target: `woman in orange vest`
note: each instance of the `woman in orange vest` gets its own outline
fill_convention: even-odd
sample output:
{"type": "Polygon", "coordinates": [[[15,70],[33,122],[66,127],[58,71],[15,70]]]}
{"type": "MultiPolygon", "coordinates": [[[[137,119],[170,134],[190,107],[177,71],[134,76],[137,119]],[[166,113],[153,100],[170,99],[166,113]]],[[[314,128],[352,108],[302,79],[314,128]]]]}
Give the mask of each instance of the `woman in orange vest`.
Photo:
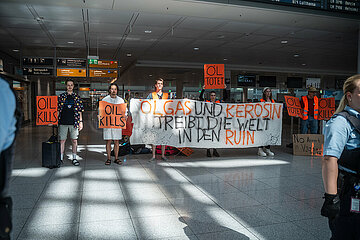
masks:
{"type": "MultiPolygon", "coordinates": [[[[268,102],[275,103],[274,99],[272,97],[272,92],[270,88],[269,87],[265,87],[263,90],[263,94],[261,99],[259,100],[262,102],[268,102]]],[[[274,156],[274,154],[270,149],[270,145],[266,146],[263,146],[258,148],[258,155],[262,157],[270,156],[274,156]]]]}
{"type": "Polygon", "coordinates": [[[300,125],[300,130],[301,134],[306,134],[308,133],[308,129],[310,126],[310,133],[313,134],[317,134],[318,132],[318,110],[319,108],[318,103],[318,99],[316,95],[317,89],[314,87],[310,87],[308,90],[308,95],[306,96],[302,96],[301,99],[300,103],[303,110],[303,117],[301,118],[300,125]]]}
{"type": "MultiPolygon", "coordinates": [[[[155,80],[155,92],[150,93],[147,97],[147,99],[168,99],[168,93],[163,93],[162,91],[164,83],[164,80],[161,78],[159,78],[155,80]]],[[[148,161],[150,162],[156,160],[156,146],[154,145],[152,145],[152,158],[148,161]]],[[[165,145],[161,145],[161,152],[162,154],[161,159],[164,161],[168,161],[168,160],[165,156],[165,145]]]]}

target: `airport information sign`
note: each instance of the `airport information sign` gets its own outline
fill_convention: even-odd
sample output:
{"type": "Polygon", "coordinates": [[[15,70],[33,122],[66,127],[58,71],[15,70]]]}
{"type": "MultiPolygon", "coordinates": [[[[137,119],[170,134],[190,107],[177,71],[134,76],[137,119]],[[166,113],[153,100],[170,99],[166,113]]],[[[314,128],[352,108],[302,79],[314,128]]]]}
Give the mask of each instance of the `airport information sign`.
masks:
{"type": "Polygon", "coordinates": [[[110,60],[102,60],[90,59],[88,60],[89,64],[89,67],[92,68],[102,68],[117,69],[118,67],[118,61],[110,60]]]}
{"type": "Polygon", "coordinates": [[[53,58],[46,58],[36,57],[32,58],[26,57],[27,58],[23,58],[23,66],[53,66],[53,58]]]}
{"type": "Polygon", "coordinates": [[[62,69],[58,68],[57,71],[57,76],[60,77],[86,77],[86,69],[62,69]]]}
{"type": "Polygon", "coordinates": [[[96,70],[90,69],[89,72],[89,76],[92,77],[113,77],[113,78],[117,77],[117,70],[104,70],[106,69],[100,70],[96,70]]]}
{"type": "Polygon", "coordinates": [[[299,7],[306,8],[324,10],[334,12],[338,12],[357,15],[359,18],[360,10],[360,1],[358,0],[254,0],[258,2],[277,4],[282,5],[299,7]]]}
{"type": "Polygon", "coordinates": [[[84,59],[74,59],[61,58],[57,59],[57,66],[64,67],[86,67],[86,60],[84,59]]]}
{"type": "Polygon", "coordinates": [[[33,75],[41,75],[48,76],[53,75],[53,69],[51,68],[46,68],[28,67],[24,67],[23,70],[23,75],[28,75],[26,76],[33,75]]]}

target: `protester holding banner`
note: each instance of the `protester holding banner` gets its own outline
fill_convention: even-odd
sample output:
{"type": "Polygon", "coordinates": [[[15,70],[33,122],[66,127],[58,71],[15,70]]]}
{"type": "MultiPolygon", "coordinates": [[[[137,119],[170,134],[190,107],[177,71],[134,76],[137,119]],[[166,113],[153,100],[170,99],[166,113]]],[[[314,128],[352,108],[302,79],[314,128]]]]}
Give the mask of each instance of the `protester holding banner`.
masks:
{"type": "Polygon", "coordinates": [[[319,103],[318,98],[316,95],[317,89],[314,87],[310,87],[308,90],[308,95],[306,96],[302,96],[300,101],[301,107],[303,111],[303,115],[301,119],[300,126],[300,130],[301,134],[307,134],[309,126],[310,128],[310,133],[313,134],[317,134],[318,130],[318,123],[319,103]]]}
{"type": "MultiPolygon", "coordinates": [[[[266,86],[263,90],[263,94],[261,99],[259,100],[262,102],[268,102],[275,103],[274,99],[272,97],[272,93],[271,88],[267,87],[266,86]]],[[[263,146],[258,148],[258,155],[262,157],[270,156],[274,156],[274,154],[270,149],[270,145],[266,146],[263,146]]]]}
{"type": "Polygon", "coordinates": [[[68,132],[70,133],[70,137],[72,142],[72,164],[75,166],[79,166],[80,164],[78,160],[76,159],[77,155],[77,141],[79,133],[83,128],[83,118],[82,113],[84,110],[83,104],[80,96],[73,91],[74,87],[74,80],[66,80],[66,92],[62,93],[58,98],[59,134],[60,141],[61,147],[61,162],[64,158],[65,144],[67,137],[68,132]]]}
{"type": "MultiPolygon", "coordinates": [[[[163,89],[164,84],[164,80],[161,78],[159,78],[155,80],[155,92],[150,93],[147,97],[147,99],[168,99],[168,93],[163,93],[162,89],[163,89]]],[[[148,161],[150,162],[156,160],[156,145],[152,145],[152,158],[148,161]]],[[[161,145],[161,159],[164,161],[168,161],[168,160],[165,156],[165,145],[161,145]]]]}
{"type": "MultiPolygon", "coordinates": [[[[206,100],[206,102],[219,103],[220,103],[220,100],[216,100],[216,93],[215,91],[211,91],[210,94],[210,101],[208,100],[206,100]]],[[[205,85],[204,85],[199,97],[200,102],[201,101],[204,101],[205,85]]],[[[217,157],[221,157],[220,156],[216,149],[214,147],[213,150],[213,156],[217,157]]],[[[207,157],[212,157],[211,153],[211,149],[207,149],[207,157]]]]}
{"type": "MultiPolygon", "coordinates": [[[[119,149],[119,142],[122,138],[122,129],[120,128],[104,128],[103,131],[103,137],[106,142],[107,161],[106,159],[105,164],[106,165],[110,165],[111,163],[111,144],[113,140],[114,142],[114,152],[115,158],[114,163],[118,164],[122,164],[122,160],[118,159],[119,149]]],[[[126,102],[116,94],[118,94],[118,85],[114,83],[111,83],[109,87],[109,95],[101,100],[112,104],[121,104],[126,102]]]]}
{"type": "Polygon", "coordinates": [[[333,240],[352,239],[360,239],[360,234],[359,230],[360,222],[360,212],[359,208],[360,202],[360,104],[360,75],[356,75],[347,79],[344,84],[343,89],[344,95],[341,100],[340,104],[333,117],[327,123],[324,130],[325,136],[324,153],[324,157],[322,161],[322,172],[325,191],[324,197],[325,201],[321,210],[321,215],[329,218],[329,224],[333,240]],[[338,186],[338,181],[343,183],[338,186]]]}

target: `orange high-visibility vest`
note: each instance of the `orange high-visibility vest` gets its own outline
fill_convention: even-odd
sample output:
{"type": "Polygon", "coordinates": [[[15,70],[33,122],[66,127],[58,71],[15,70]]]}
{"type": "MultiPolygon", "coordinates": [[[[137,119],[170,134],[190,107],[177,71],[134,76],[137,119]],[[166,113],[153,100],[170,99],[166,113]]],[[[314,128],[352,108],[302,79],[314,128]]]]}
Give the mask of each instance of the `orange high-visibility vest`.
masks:
{"type": "MultiPolygon", "coordinates": [[[[263,102],[267,102],[265,100],[261,98],[260,101],[263,102]]],[[[274,99],[271,99],[271,102],[274,103],[275,103],[274,99]]]]}
{"type": "MultiPolygon", "coordinates": [[[[302,96],[302,100],[304,104],[303,115],[302,119],[305,120],[309,119],[308,118],[309,109],[308,106],[308,101],[307,96],[302,96]]],[[[318,104],[318,100],[317,96],[314,96],[314,119],[318,120],[318,111],[319,107],[318,104]]]]}
{"type": "MultiPolygon", "coordinates": [[[[155,99],[159,99],[159,98],[156,92],[152,92],[152,98],[155,99]]],[[[162,98],[163,99],[168,99],[168,93],[163,93],[162,98]]]]}
{"type": "MultiPolygon", "coordinates": [[[[216,101],[214,102],[216,103],[222,103],[218,100],[216,101]]],[[[212,101],[206,100],[206,102],[210,102],[212,101]]]]}

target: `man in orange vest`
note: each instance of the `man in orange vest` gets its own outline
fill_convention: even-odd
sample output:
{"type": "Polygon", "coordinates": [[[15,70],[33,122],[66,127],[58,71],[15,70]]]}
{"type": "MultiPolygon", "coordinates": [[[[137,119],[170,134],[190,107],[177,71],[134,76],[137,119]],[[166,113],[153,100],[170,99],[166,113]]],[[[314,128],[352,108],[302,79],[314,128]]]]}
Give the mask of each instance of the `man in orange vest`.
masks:
{"type": "MultiPolygon", "coordinates": [[[[150,93],[147,97],[147,99],[168,99],[168,93],[163,93],[162,91],[164,83],[164,80],[161,78],[159,78],[155,80],[155,92],[150,93]]],[[[156,146],[154,145],[152,145],[152,158],[149,160],[150,162],[156,160],[156,146]]],[[[161,159],[164,161],[168,161],[168,160],[165,156],[165,145],[161,145],[161,152],[162,154],[161,159]]]]}
{"type": "Polygon", "coordinates": [[[301,118],[300,127],[301,134],[306,134],[308,133],[308,129],[310,126],[310,133],[313,134],[317,134],[318,132],[318,108],[319,110],[318,102],[318,98],[316,95],[317,89],[314,87],[310,87],[308,90],[308,95],[306,96],[302,96],[300,101],[302,109],[303,109],[303,117],[301,118]]]}

